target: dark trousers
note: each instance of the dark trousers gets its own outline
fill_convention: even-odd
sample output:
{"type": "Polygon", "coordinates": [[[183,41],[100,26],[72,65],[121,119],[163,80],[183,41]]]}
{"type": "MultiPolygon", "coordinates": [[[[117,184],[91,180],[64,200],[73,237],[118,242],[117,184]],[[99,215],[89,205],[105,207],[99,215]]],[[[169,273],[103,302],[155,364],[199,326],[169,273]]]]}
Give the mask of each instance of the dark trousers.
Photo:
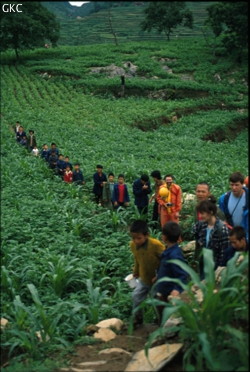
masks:
{"type": "Polygon", "coordinates": [[[118,205],[116,206],[114,206],[115,211],[116,210],[120,207],[127,208],[127,207],[124,202],[118,202],[118,205]]]}
{"type": "Polygon", "coordinates": [[[98,204],[102,202],[102,195],[99,195],[95,194],[94,199],[95,197],[95,202],[98,204]]]}
{"type": "Polygon", "coordinates": [[[154,207],[153,205],[153,210],[152,221],[154,221],[158,222],[159,218],[158,207],[158,203],[155,199],[154,207]]]}
{"type": "MultiPolygon", "coordinates": [[[[163,311],[165,308],[165,306],[163,305],[159,305],[157,306],[156,307],[157,312],[158,316],[158,323],[160,326],[162,319],[163,311]]],[[[163,295],[160,297],[157,296],[157,300],[158,299],[167,303],[168,301],[167,297],[169,296],[167,295],[163,295]]]]}
{"type": "Polygon", "coordinates": [[[140,214],[142,214],[147,215],[148,213],[148,206],[147,205],[144,207],[138,207],[137,205],[137,208],[140,214]]]}

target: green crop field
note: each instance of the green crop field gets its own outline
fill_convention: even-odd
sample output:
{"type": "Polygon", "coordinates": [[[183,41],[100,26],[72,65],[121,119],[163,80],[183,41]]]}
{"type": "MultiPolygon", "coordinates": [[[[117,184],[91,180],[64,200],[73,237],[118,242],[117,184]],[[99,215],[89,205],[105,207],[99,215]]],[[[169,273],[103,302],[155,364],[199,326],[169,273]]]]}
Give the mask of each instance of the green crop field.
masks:
{"type": "MultiPolygon", "coordinates": [[[[118,317],[128,322],[131,314],[131,292],[123,278],[131,272],[133,261],[129,248],[128,226],[138,215],[133,202],[132,183],[140,174],[159,169],[163,175],[172,172],[184,192],[193,193],[197,182],[206,180],[210,185],[212,193],[217,197],[228,189],[228,175],[237,170],[248,175],[248,88],[247,81],[248,67],[246,59],[239,66],[232,58],[215,57],[202,39],[190,38],[188,42],[181,40],[123,43],[117,47],[112,44],[77,46],[62,46],[50,49],[38,49],[23,53],[19,63],[14,63],[13,53],[2,54],[1,75],[1,134],[2,240],[1,313],[10,323],[2,338],[3,354],[18,360],[44,361],[52,354],[80,343],[93,343],[85,331],[85,327],[105,318],[118,317]],[[40,149],[43,143],[55,142],[63,154],[69,156],[72,163],[79,161],[86,181],[84,188],[63,182],[51,172],[41,158],[33,157],[16,142],[11,128],[18,119],[26,130],[34,129],[40,149]],[[124,173],[131,197],[131,205],[127,210],[113,213],[93,203],[93,175],[97,163],[104,165],[104,172],[124,173]],[[127,61],[136,66],[135,74],[126,77],[125,95],[121,96],[119,74],[110,78],[104,68],[112,64],[122,68],[127,61]],[[103,73],[94,73],[90,69],[103,66],[103,73]],[[42,344],[35,335],[39,330],[42,335],[42,344]]],[[[192,240],[191,230],[192,220],[183,213],[181,220],[185,240],[192,240]]],[[[152,236],[159,237],[161,232],[151,228],[152,236]]],[[[146,313],[146,321],[153,318],[149,308],[146,313]]],[[[4,371],[14,371],[10,364],[4,371]]]]}

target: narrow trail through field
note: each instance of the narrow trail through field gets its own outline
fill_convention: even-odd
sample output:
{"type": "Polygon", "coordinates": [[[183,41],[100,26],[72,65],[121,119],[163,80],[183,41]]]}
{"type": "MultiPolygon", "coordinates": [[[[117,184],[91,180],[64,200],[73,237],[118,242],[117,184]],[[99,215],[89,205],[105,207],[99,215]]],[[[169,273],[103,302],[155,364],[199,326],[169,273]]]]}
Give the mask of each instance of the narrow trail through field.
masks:
{"type": "MultiPolygon", "coordinates": [[[[80,345],[76,347],[74,355],[70,355],[66,362],[70,365],[59,369],[55,372],[59,372],[102,371],[110,372],[115,371],[125,371],[127,367],[129,372],[133,370],[128,365],[135,353],[141,350],[143,350],[150,334],[157,329],[157,325],[153,324],[144,324],[133,331],[132,335],[129,335],[127,329],[123,330],[116,338],[108,342],[100,342],[90,345],[80,345]],[[107,349],[112,349],[111,352],[106,352],[107,349]]],[[[181,349],[165,366],[157,370],[162,372],[169,371],[178,372],[182,371],[182,357],[183,357],[181,349]]],[[[153,346],[166,344],[175,344],[179,342],[177,335],[167,340],[160,340],[153,346]]],[[[152,369],[153,372],[156,369],[152,369]]]]}

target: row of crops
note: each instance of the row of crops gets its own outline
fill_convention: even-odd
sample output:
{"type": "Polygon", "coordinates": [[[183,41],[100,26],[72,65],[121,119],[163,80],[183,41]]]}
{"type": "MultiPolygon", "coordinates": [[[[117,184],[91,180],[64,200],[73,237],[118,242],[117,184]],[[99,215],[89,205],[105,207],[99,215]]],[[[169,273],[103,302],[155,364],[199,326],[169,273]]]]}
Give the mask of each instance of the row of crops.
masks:
{"type": "MultiPolygon", "coordinates": [[[[103,164],[105,172],[124,173],[132,196],[132,182],[142,173],[150,174],[152,170],[159,169],[163,174],[173,173],[184,192],[194,192],[197,182],[205,180],[211,184],[213,194],[217,197],[228,188],[228,175],[237,169],[247,175],[247,130],[240,131],[230,140],[217,143],[201,139],[206,135],[218,129],[226,130],[230,126],[237,126],[237,122],[247,118],[247,88],[240,82],[245,76],[245,67],[231,69],[237,77],[235,84],[230,84],[227,79],[228,72],[219,60],[217,67],[208,60],[206,51],[200,50],[199,62],[194,73],[200,76],[209,75],[207,69],[221,74],[222,82],[218,84],[210,79],[198,80],[199,88],[207,89],[208,84],[211,89],[208,97],[166,100],[129,96],[117,100],[111,95],[106,96],[91,94],[94,84],[116,84],[117,78],[96,77],[89,80],[87,67],[82,62],[90,63],[92,54],[94,67],[96,55],[103,53],[103,65],[108,64],[107,55],[112,56],[114,63],[119,63],[127,52],[131,52],[130,57],[141,67],[152,60],[152,55],[177,58],[180,73],[183,53],[174,42],[169,48],[163,44],[156,45],[139,43],[126,45],[118,50],[113,47],[94,46],[75,48],[64,47],[50,50],[38,50],[25,54],[22,63],[12,65],[10,56],[5,56],[1,67],[2,89],[1,127],[2,131],[1,161],[2,169],[2,260],[1,295],[2,317],[8,319],[10,325],[3,335],[3,351],[17,357],[29,356],[33,360],[41,360],[51,352],[78,343],[92,342],[84,330],[85,326],[107,317],[118,317],[128,321],[131,313],[130,291],[123,279],[130,272],[133,261],[128,245],[129,241],[128,226],[137,215],[133,204],[125,211],[113,213],[97,206],[92,199],[93,174],[97,163],[103,164]],[[15,143],[11,127],[17,120],[27,129],[34,129],[40,147],[45,143],[55,142],[62,153],[69,156],[72,162],[79,161],[87,183],[83,188],[65,183],[55,176],[41,159],[29,155],[25,149],[15,143]],[[83,80],[76,86],[76,81],[63,72],[69,55],[71,59],[67,69],[77,70],[83,80]],[[156,130],[150,130],[150,122],[158,121],[162,117],[171,118],[176,112],[179,120],[156,126],[156,130]],[[139,130],[137,123],[148,121],[149,131],[139,130]],[[41,74],[41,66],[53,76],[47,80],[41,74]],[[39,342],[36,334],[41,331],[43,343],[39,342]],[[61,72],[56,74],[55,61],[61,72]],[[86,95],[86,85],[89,91],[86,95]]],[[[157,73],[152,65],[144,79],[134,80],[133,85],[142,80],[149,82],[150,74],[157,73]]],[[[146,314],[146,320],[153,320],[150,306],[146,314]]],[[[184,227],[189,232],[192,223],[191,218],[184,227]]],[[[160,231],[151,230],[153,236],[159,237],[160,231]]],[[[155,80],[154,90],[162,81],[155,80]]],[[[195,90],[192,83],[185,89],[195,90]]],[[[189,54],[190,63],[196,57],[189,54]]],[[[197,52],[200,45],[194,44],[197,52]]]]}

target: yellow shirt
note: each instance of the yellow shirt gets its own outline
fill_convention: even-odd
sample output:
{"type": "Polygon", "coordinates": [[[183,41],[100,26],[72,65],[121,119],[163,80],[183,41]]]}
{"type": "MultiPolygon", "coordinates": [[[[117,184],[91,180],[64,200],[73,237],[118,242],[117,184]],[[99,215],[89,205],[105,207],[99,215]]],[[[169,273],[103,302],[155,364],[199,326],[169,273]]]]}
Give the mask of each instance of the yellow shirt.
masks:
{"type": "Polygon", "coordinates": [[[133,241],[130,242],[130,247],[132,252],[134,256],[134,262],[135,262],[133,270],[133,274],[139,277],[144,283],[148,285],[152,285],[152,280],[156,275],[155,271],[159,266],[160,261],[160,257],[165,248],[164,246],[159,240],[149,237],[145,244],[143,246],[137,247],[133,241]]]}

